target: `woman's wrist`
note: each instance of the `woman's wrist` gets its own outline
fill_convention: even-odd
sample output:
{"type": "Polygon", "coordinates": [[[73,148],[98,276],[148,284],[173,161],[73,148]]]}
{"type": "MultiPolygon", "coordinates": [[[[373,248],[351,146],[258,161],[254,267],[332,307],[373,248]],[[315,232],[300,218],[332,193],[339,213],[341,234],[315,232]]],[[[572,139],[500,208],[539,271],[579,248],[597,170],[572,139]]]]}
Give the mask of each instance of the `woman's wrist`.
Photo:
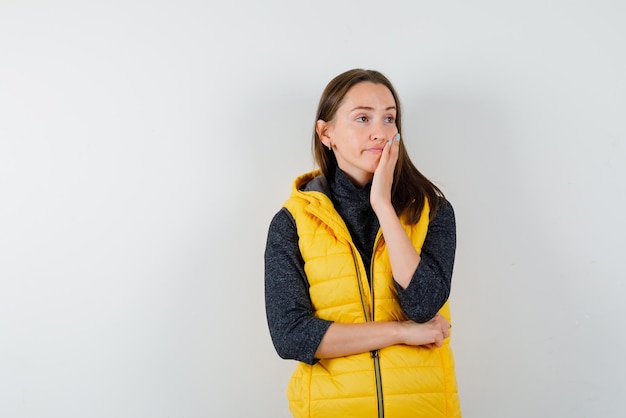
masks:
{"type": "Polygon", "coordinates": [[[404,322],[401,322],[397,321],[399,322],[394,322],[394,339],[396,342],[396,344],[406,344],[407,338],[406,339],[407,328],[404,322]]]}
{"type": "Polygon", "coordinates": [[[397,216],[394,208],[391,202],[389,200],[388,202],[380,203],[375,206],[371,206],[380,221],[391,216],[397,216]]]}

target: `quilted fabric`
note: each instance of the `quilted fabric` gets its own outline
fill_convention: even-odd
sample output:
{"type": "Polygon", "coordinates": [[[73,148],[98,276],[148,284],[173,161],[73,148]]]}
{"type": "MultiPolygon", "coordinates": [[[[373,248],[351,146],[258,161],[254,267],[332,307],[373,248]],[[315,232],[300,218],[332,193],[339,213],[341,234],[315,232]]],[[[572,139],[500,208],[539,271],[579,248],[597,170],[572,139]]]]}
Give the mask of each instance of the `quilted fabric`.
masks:
{"type": "MultiPolygon", "coordinates": [[[[461,417],[452,352],[447,338],[442,347],[435,349],[398,345],[379,350],[382,392],[377,391],[374,362],[370,353],[321,360],[314,365],[299,363],[289,383],[287,394],[294,417],[328,418],[335,417],[379,417],[378,408],[381,392],[384,406],[384,416],[388,418],[411,417],[461,417]]],[[[406,319],[398,302],[385,243],[379,232],[373,258],[370,287],[364,265],[345,224],[333,208],[332,202],[321,192],[299,190],[302,186],[314,178],[319,172],[311,172],[297,178],[293,186],[291,196],[284,205],[295,219],[312,302],[316,317],[342,323],[358,323],[368,321],[401,321],[406,319]]],[[[428,227],[428,204],[416,225],[402,224],[418,252],[424,241],[428,227]]],[[[450,320],[449,305],[447,301],[439,313],[450,320]]]]}

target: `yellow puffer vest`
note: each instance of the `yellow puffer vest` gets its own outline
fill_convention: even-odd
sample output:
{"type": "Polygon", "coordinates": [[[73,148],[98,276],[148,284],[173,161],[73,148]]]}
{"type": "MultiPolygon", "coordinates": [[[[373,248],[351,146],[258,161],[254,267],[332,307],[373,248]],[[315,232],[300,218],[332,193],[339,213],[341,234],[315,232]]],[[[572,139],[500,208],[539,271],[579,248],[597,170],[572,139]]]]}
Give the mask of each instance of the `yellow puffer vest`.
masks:
{"type": "MultiPolygon", "coordinates": [[[[452,353],[448,339],[441,348],[433,349],[403,345],[396,345],[372,352],[331,359],[323,359],[314,365],[299,363],[288,386],[287,395],[293,417],[328,418],[337,417],[344,418],[461,417],[452,353]]],[[[385,243],[379,231],[376,241],[371,268],[371,288],[368,282],[365,267],[344,222],[334,209],[332,203],[323,192],[299,190],[320,173],[316,171],[297,178],[285,206],[295,219],[299,238],[299,246],[304,262],[304,268],[310,287],[309,291],[316,317],[340,323],[359,323],[369,321],[402,321],[407,319],[400,307],[385,243]]],[[[420,251],[428,228],[429,208],[426,204],[419,222],[415,225],[403,224],[416,249],[420,251]]],[[[440,313],[450,321],[449,307],[447,301],[440,313]]]]}

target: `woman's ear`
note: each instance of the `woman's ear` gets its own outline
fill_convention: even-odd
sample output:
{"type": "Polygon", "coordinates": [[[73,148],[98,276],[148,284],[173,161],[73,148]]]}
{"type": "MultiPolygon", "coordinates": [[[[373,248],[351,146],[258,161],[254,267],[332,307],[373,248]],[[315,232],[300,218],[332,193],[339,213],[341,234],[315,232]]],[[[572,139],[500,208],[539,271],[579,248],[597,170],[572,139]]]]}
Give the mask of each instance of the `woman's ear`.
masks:
{"type": "Polygon", "coordinates": [[[325,121],[320,119],[316,123],[316,127],[315,125],[316,132],[321,142],[327,147],[331,146],[330,140],[330,136],[329,138],[328,131],[329,127],[328,122],[325,121]]]}

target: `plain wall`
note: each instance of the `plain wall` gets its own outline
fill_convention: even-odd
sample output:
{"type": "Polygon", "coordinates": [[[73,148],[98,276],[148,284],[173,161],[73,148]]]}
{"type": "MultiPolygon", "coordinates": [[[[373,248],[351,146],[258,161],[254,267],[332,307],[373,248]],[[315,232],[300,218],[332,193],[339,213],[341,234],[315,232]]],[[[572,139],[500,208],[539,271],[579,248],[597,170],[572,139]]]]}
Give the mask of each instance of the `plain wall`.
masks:
{"type": "Polygon", "coordinates": [[[309,148],[315,109],[324,85],[337,74],[353,67],[374,68],[388,75],[400,93],[405,113],[404,139],[418,168],[441,187],[455,207],[458,226],[458,250],[452,290],[453,339],[462,407],[466,418],[588,417],[620,416],[624,409],[626,331],[620,320],[626,315],[623,255],[625,249],[626,109],[626,6],[620,1],[396,1],[236,2],[117,0],[105,2],[1,0],[0,5],[0,417],[288,417],[285,389],[295,363],[277,358],[265,322],[263,291],[263,254],[268,223],[288,195],[294,176],[314,168],[309,148]]]}

